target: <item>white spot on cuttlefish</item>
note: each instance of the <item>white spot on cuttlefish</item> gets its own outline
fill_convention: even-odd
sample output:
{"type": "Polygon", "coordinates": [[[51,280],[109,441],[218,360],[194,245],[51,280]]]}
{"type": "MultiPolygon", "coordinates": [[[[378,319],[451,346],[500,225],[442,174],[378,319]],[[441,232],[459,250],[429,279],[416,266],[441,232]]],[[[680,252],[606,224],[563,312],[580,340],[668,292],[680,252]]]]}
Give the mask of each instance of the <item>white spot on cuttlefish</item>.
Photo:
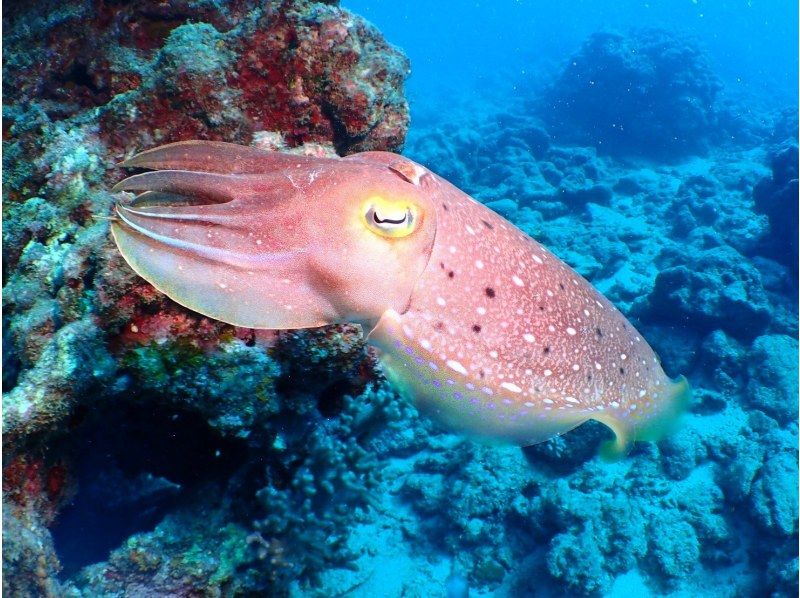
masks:
{"type": "Polygon", "coordinates": [[[448,367],[461,374],[466,376],[468,373],[464,366],[460,362],[453,360],[448,360],[446,363],[448,367]]]}

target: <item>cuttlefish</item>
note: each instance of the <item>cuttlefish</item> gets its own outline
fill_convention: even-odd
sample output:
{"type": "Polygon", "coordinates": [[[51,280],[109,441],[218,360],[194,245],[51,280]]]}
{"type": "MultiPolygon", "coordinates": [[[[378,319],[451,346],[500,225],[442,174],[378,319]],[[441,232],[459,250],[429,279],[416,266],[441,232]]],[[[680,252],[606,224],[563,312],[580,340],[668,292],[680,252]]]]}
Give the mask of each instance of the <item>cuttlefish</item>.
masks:
{"type": "Polygon", "coordinates": [[[581,276],[518,228],[423,166],[393,153],[366,152],[339,158],[301,156],[218,142],[188,141],[162,146],[136,155],[122,165],[153,170],[121,180],[112,190],[139,193],[131,203],[119,202],[110,227],[118,248],[133,270],[182,306],[233,325],[258,329],[304,329],[345,322],[361,323],[368,343],[377,348],[385,374],[401,394],[412,399],[419,409],[455,430],[481,437],[524,445],[542,442],[592,419],[604,423],[616,436],[604,449],[609,456],[624,454],[635,440],[659,440],[690,398],[686,378],[669,379],[652,349],[625,317],[581,276]]]}

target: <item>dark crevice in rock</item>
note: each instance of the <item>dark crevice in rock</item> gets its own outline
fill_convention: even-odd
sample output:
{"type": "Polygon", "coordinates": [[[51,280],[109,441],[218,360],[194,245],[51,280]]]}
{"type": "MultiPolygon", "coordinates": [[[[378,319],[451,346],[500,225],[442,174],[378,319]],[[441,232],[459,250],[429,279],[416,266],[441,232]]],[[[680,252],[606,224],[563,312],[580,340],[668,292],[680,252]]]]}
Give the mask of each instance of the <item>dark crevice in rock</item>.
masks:
{"type": "Polygon", "coordinates": [[[107,559],[110,552],[133,534],[150,530],[168,513],[204,494],[218,491],[246,456],[246,446],[242,440],[223,438],[197,413],[160,404],[128,396],[106,404],[110,407],[101,411],[75,410],[69,437],[52,447],[53,451],[69,455],[76,493],[73,499],[59,514],[52,529],[56,551],[62,564],[61,577],[68,578],[87,565],[107,559]]]}

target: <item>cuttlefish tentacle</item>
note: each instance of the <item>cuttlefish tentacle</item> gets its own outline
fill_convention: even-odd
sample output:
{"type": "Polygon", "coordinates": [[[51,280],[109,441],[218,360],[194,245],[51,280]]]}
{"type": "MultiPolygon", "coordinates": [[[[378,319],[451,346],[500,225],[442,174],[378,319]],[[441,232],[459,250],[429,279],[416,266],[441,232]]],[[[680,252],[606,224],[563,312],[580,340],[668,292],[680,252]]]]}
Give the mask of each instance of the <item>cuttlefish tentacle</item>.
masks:
{"type": "Polygon", "coordinates": [[[127,205],[118,205],[116,208],[117,212],[123,212],[132,217],[139,217],[145,219],[167,220],[172,222],[187,221],[196,221],[208,224],[227,224],[224,214],[215,215],[206,213],[201,209],[206,206],[198,206],[190,204],[185,206],[179,205],[174,205],[170,200],[170,204],[155,205],[141,205],[141,203],[127,205]]]}
{"type": "Polygon", "coordinates": [[[179,303],[201,313],[235,325],[271,329],[306,328],[350,320],[364,324],[368,342],[379,350],[385,371],[400,392],[414,400],[423,411],[452,428],[480,437],[526,445],[547,440],[592,419],[605,423],[617,437],[603,448],[605,455],[623,455],[635,440],[657,440],[667,432],[691,396],[685,379],[669,380],[652,349],[616,308],[569,267],[518,228],[423,167],[398,155],[374,151],[338,159],[294,156],[221,143],[196,141],[168,145],[133,157],[124,165],[162,169],[123,180],[114,190],[143,192],[131,204],[119,204],[111,229],[121,253],[141,276],[179,303]]]}
{"type": "MultiPolygon", "coordinates": [[[[173,236],[158,233],[151,227],[141,224],[140,214],[124,206],[117,206],[116,213],[122,223],[143,237],[145,243],[152,243],[162,247],[168,247],[193,257],[207,260],[211,264],[222,264],[242,271],[275,269],[282,266],[290,266],[293,260],[298,260],[303,252],[302,249],[281,252],[273,251],[268,253],[256,252],[236,252],[225,249],[224,245],[208,243],[201,233],[198,241],[188,240],[192,238],[186,231],[186,227],[182,230],[178,228],[173,229],[182,234],[173,236]]],[[[210,223],[209,219],[197,219],[203,225],[210,223]]],[[[206,230],[203,226],[199,232],[206,230]]]]}

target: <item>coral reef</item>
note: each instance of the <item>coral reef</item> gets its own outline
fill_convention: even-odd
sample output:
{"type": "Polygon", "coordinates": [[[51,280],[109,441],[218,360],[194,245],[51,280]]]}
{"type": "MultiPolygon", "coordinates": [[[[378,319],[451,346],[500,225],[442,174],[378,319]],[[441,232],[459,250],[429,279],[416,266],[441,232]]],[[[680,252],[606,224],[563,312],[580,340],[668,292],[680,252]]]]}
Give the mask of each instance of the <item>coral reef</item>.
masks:
{"type": "MultiPolygon", "coordinates": [[[[204,138],[249,141],[255,131],[281,131],[292,145],[318,140],[333,143],[341,152],[401,148],[408,122],[408,108],[401,89],[409,68],[407,59],[387,44],[370,24],[334,6],[310,1],[255,3],[178,2],[162,5],[143,0],[122,5],[89,1],[61,3],[54,11],[46,1],[13,6],[6,14],[9,56],[5,64],[5,100],[14,108],[5,116],[13,122],[46,124],[89,110],[83,120],[102,141],[111,158],[154,144],[188,138],[204,138]],[[77,30],[92,31],[92,35],[73,36],[77,30]]],[[[38,145],[34,129],[29,136],[19,135],[29,153],[38,145]]],[[[47,176],[47,170],[28,175],[47,176]]]]}
{"type": "MultiPolygon", "coordinates": [[[[694,401],[677,432],[656,446],[637,446],[626,461],[610,466],[592,459],[607,431],[590,425],[518,454],[473,447],[443,448],[416,462],[400,493],[424,522],[425,538],[436,538],[436,550],[457,556],[472,585],[502,596],[535,595],[700,594],[723,583],[735,593],[787,596],[797,592],[797,563],[792,550],[797,537],[797,445],[797,278],[787,234],[798,234],[785,202],[796,202],[794,161],[795,131],[791,126],[739,145],[714,143],[711,113],[697,116],[692,133],[701,135],[662,152],[638,152],[638,130],[616,138],[613,151],[592,132],[570,129],[591,147],[564,146],[562,123],[518,112],[510,117],[508,104],[460,114],[423,130],[413,130],[406,149],[413,158],[438,166],[479,198],[554,250],[621,307],[656,348],[669,372],[687,373],[694,387],[694,401]],[[632,163],[617,157],[634,152],[659,159],[632,163]],[[703,149],[705,157],[676,158],[703,149]]],[[[683,65],[660,64],[663,77],[696,77],[713,82],[701,55],[683,65]]],[[[659,126],[677,126],[669,103],[677,97],[655,93],[659,126]]],[[[566,74],[552,83],[545,98],[569,97],[580,86],[566,74]]],[[[637,41],[595,36],[583,47],[629,47],[637,41]]],[[[581,51],[582,58],[599,68],[609,56],[581,51]]],[[[586,111],[586,119],[604,118],[606,102],[586,111]]],[[[624,116],[635,119],[642,113],[625,103],[624,116]]],[[[611,85],[620,71],[612,69],[604,85],[611,85]]],[[[656,54],[670,56],[674,49],[664,46],[656,54]]],[[[716,83],[697,87],[711,94],[716,83]]],[[[679,57],[686,48],[679,44],[673,53],[679,57]]]]}
{"type": "Polygon", "coordinates": [[[752,344],[748,357],[748,396],[752,407],[760,410],[786,425],[797,417],[798,397],[792,390],[798,386],[796,365],[798,357],[798,346],[796,338],[785,335],[766,335],[757,338],[752,344]]]}
{"type": "Polygon", "coordinates": [[[549,129],[557,140],[571,142],[578,141],[596,146],[599,151],[615,155],[642,156],[670,159],[706,149],[718,130],[714,104],[721,85],[704,55],[695,42],[660,29],[643,29],[627,35],[605,32],[593,34],[575,55],[569,58],[567,67],[540,100],[549,129]]]}
{"type": "Polygon", "coordinates": [[[673,319],[675,313],[682,316],[695,328],[702,331],[724,330],[736,336],[751,338],[767,329],[772,315],[758,270],[744,259],[742,255],[729,246],[724,245],[706,250],[694,251],[690,262],[685,252],[677,252],[676,260],[682,265],[668,265],[671,259],[663,254],[664,265],[656,278],[649,306],[652,315],[663,314],[673,319]]]}
{"type": "Polygon", "coordinates": [[[796,220],[796,124],[785,118],[767,133],[760,117],[732,119],[749,111],[715,107],[719,85],[698,48],[665,32],[593,36],[543,95],[494,105],[430,107],[437,119],[413,132],[406,150],[549,246],[614,301],[657,349],[668,371],[690,376],[696,398],[674,435],[657,444],[639,444],[625,460],[611,465],[594,457],[609,431],[594,422],[546,443],[528,448],[488,447],[438,431],[395,395],[377,369],[356,325],[301,332],[268,333],[225,326],[178,307],[132,273],[107,238],[108,183],[121,175],[115,164],[128,153],[159,142],[198,136],[315,153],[401,148],[409,120],[402,88],[409,62],[364,21],[329,2],[101,2],[73,0],[54,6],[42,1],[16,4],[5,12],[4,258],[4,354],[3,591],[10,596],[467,595],[703,595],[711,586],[735,595],[797,595],[797,319],[796,220]],[[722,123],[747,134],[724,146],[714,135],[722,123]],[[551,115],[530,110],[531,105],[555,107],[551,115]],[[646,141],[662,134],[671,140],[663,146],[646,141]],[[668,161],[623,160],[628,154],[668,161]],[[608,130],[621,117],[624,130],[608,130]]]}
{"type": "Polygon", "coordinates": [[[120,261],[107,239],[105,223],[94,218],[107,212],[111,200],[104,187],[118,157],[156,142],[195,136],[248,142],[262,129],[277,130],[288,145],[317,141],[332,143],[342,152],[373,148],[392,149],[401,145],[407,123],[407,106],[401,92],[408,61],[365,22],[333,6],[304,2],[265,6],[193,4],[164,7],[145,2],[121,5],[74,1],[49,11],[47,3],[15,6],[3,15],[7,25],[4,179],[4,265],[7,278],[3,298],[8,316],[4,322],[6,403],[4,428],[13,445],[18,436],[29,436],[66,418],[76,397],[91,393],[91,386],[108,386],[117,364],[105,353],[114,342],[145,344],[188,337],[203,348],[217,343],[223,328],[214,322],[196,326],[197,318],[180,312],[135,278],[120,261]],[[289,104],[284,96],[299,92],[307,78],[304,100],[289,104]],[[276,40],[263,57],[263,36],[276,40]],[[70,31],[89,30],[95,34],[75,37],[70,31]],[[248,71],[234,67],[236,62],[249,63],[248,71]],[[259,90],[277,94],[274,98],[258,96],[259,90]],[[48,40],[46,47],[33,43],[33,38],[48,40]],[[365,70],[376,73],[367,79],[361,76],[365,70]]]}

